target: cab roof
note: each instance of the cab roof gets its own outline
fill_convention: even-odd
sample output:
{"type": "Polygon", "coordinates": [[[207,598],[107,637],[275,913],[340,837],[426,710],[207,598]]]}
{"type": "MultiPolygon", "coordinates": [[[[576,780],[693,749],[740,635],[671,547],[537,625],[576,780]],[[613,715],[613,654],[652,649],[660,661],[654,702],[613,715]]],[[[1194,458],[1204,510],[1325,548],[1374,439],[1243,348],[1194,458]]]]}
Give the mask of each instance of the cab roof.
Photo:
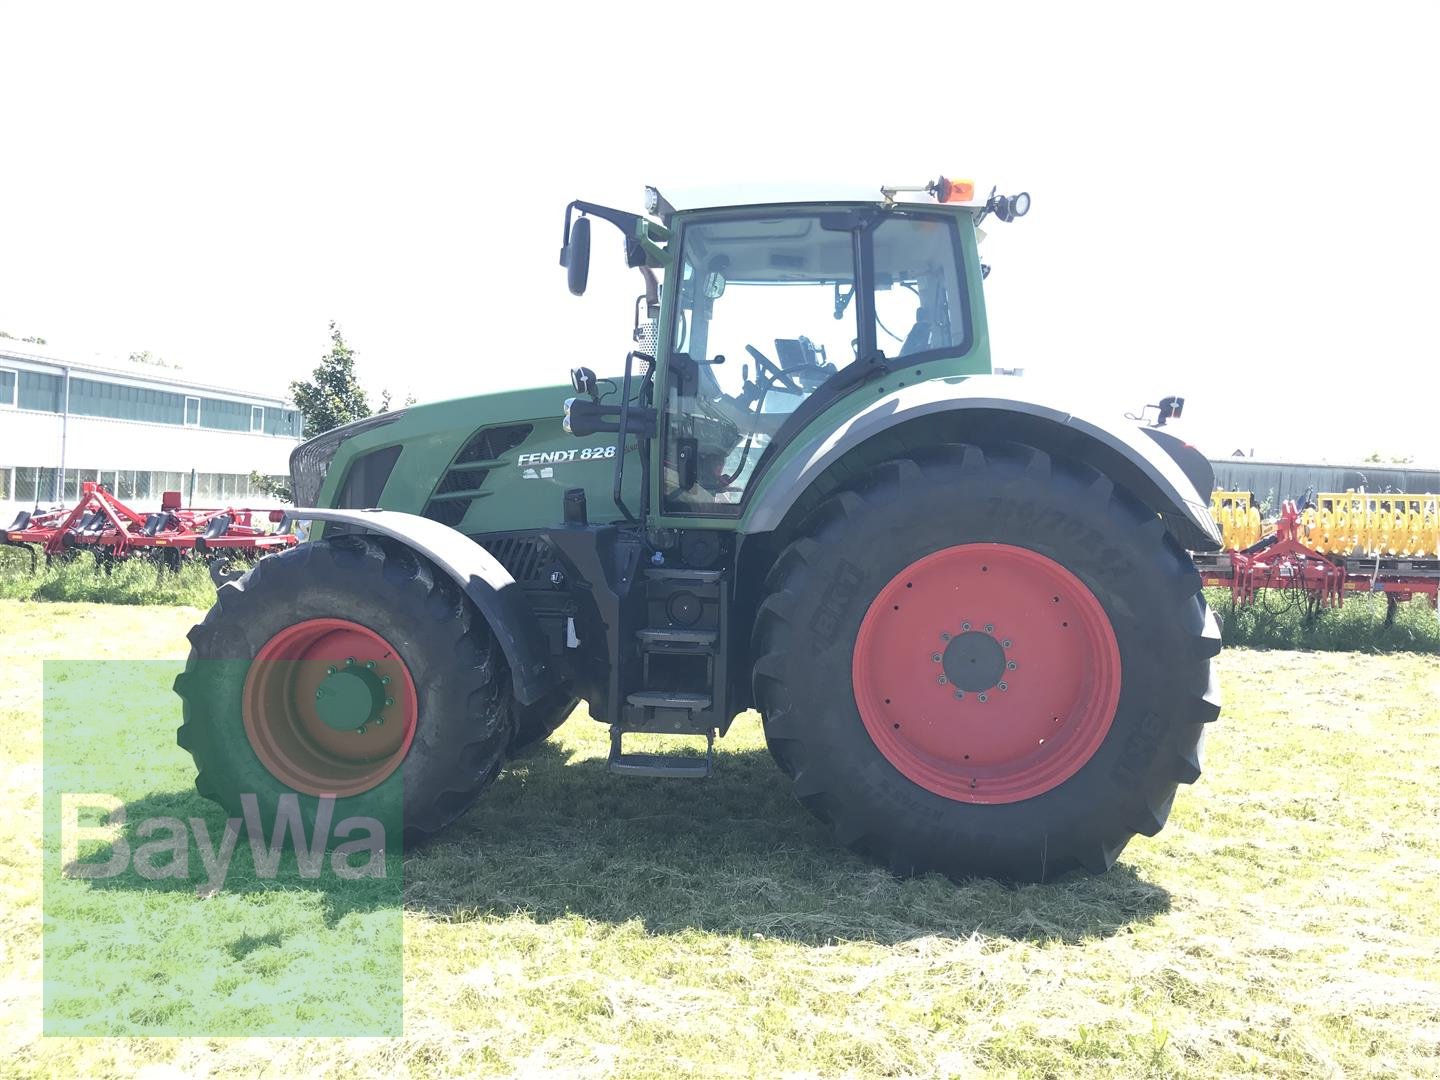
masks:
{"type": "MultiPolygon", "coordinates": [[[[707,209],[722,209],[775,204],[859,203],[880,204],[886,201],[879,185],[848,184],[803,182],[805,183],[744,184],[677,187],[658,187],[660,194],[674,211],[685,211],[707,209]]],[[[897,193],[893,201],[899,203],[935,206],[937,201],[923,191],[897,193]]],[[[984,201],[965,205],[979,209],[984,201]]]]}

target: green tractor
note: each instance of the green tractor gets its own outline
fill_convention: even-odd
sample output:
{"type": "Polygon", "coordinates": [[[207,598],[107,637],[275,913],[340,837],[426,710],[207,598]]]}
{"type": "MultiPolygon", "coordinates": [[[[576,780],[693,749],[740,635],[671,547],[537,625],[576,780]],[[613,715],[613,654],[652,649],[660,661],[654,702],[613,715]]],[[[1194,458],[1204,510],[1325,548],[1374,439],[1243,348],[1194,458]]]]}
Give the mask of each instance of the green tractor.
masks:
{"type": "Polygon", "coordinates": [[[1189,553],[1220,546],[1206,503],[1212,476],[1201,454],[1161,431],[1096,422],[1031,392],[1026,380],[992,374],[977,225],[1024,215],[1028,194],[973,199],[970,185],[943,179],[920,187],[741,206],[701,196],[689,202],[648,189],[644,215],[578,201],[566,208],[561,258],[572,294],[586,290],[593,220],[620,228],[625,265],[642,273],[630,353],[612,378],[577,367],[571,386],[499,393],[386,412],[312,438],[291,455],[296,520],[311,522],[309,540],[221,586],[176,686],[185,706],[178,741],[195,757],[198,790],[232,812],[289,794],[340,817],[389,801],[408,836],[430,836],[464,813],[512,755],[545,738],[582,702],[610,732],[610,772],[639,777],[706,777],[714,741],[743,710],[758,709],[770,751],[798,798],[846,844],[896,871],[1043,881],[1075,869],[1104,872],[1133,835],[1161,829],[1178,785],[1198,779],[1203,730],[1221,708],[1212,662],[1221,640],[1189,553]],[[706,754],[661,755],[625,749],[634,732],[705,741],[706,754]]]}

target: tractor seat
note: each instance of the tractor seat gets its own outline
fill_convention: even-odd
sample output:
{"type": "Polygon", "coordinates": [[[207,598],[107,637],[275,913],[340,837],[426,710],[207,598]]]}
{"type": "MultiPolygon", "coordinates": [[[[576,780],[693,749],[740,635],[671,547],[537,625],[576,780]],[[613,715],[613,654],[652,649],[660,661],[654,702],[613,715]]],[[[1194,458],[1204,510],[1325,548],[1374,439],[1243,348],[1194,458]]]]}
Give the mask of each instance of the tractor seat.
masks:
{"type": "Polygon", "coordinates": [[[899,356],[904,357],[915,353],[924,351],[929,348],[932,330],[928,309],[919,306],[916,310],[916,320],[902,345],[899,356]]]}

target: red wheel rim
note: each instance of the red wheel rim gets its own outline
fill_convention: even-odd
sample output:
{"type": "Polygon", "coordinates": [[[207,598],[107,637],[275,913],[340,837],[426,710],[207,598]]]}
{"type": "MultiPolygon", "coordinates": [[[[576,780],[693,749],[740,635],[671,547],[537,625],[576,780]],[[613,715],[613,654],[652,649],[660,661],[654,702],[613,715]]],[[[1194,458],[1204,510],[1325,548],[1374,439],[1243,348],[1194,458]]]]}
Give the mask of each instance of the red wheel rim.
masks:
{"type": "Polygon", "coordinates": [[[1094,594],[1069,570],[1036,551],[1010,545],[979,542],[943,549],[914,562],[881,589],[861,622],[852,665],[853,689],[862,720],[877,749],[907,778],[941,796],[970,803],[1007,803],[1031,798],[1053,789],[1075,774],[1104,742],[1114,716],[1121,685],[1121,659],[1111,623],[1094,594]]]}
{"type": "Polygon", "coordinates": [[[294,790],[314,795],[351,796],[373,788],[394,772],[409,751],[417,727],[418,701],[411,672],[394,648],[380,634],[357,623],[339,619],[311,619],[290,626],[273,636],[257,653],[243,686],[242,707],[245,732],[258,758],[272,775],[294,790]]]}

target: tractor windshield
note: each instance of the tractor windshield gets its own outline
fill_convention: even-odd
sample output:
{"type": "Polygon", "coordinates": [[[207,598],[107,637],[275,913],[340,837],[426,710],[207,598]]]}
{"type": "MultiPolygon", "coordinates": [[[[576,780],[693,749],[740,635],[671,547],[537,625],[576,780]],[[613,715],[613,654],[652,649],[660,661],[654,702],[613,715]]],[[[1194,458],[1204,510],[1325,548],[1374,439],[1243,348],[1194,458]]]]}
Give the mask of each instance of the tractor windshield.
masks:
{"type": "MultiPolygon", "coordinates": [[[[671,367],[677,374],[667,382],[665,499],[671,511],[713,514],[737,513],[748,480],[765,447],[790,413],[859,355],[862,337],[858,325],[856,231],[827,227],[819,212],[798,212],[761,219],[725,218],[688,225],[683,233],[671,367]]],[[[958,266],[958,239],[952,219],[894,213],[859,234],[873,258],[873,335],[878,349],[891,357],[954,352],[967,339],[958,266]]]]}

